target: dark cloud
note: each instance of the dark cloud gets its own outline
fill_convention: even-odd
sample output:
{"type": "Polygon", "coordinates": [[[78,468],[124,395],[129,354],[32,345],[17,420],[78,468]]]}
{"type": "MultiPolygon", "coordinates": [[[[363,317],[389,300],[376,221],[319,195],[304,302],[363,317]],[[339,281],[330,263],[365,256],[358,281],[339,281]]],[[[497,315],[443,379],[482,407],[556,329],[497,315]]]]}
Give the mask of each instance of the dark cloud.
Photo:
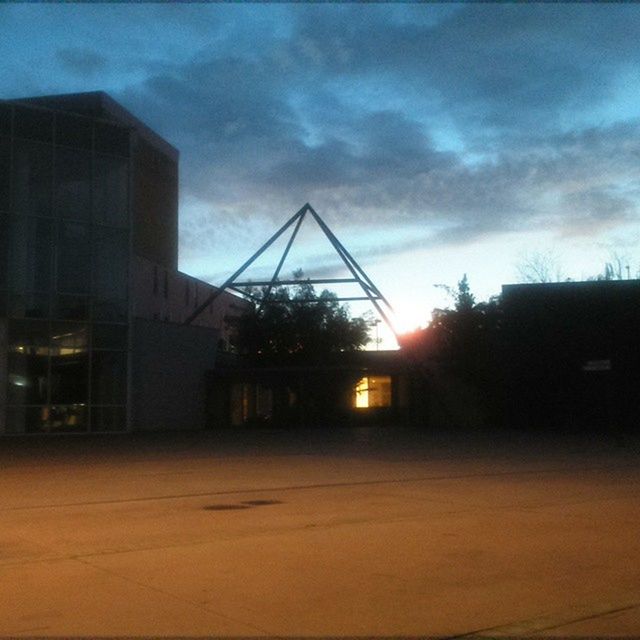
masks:
{"type": "Polygon", "coordinates": [[[132,84],[117,96],[182,150],[183,194],[207,203],[212,215],[184,222],[184,238],[197,244],[200,231],[249,215],[262,220],[282,220],[308,200],[335,225],[372,224],[380,228],[404,222],[424,224],[424,242],[463,243],[506,231],[547,228],[561,234],[592,234],[636,217],[640,128],[637,119],[589,126],[589,110],[608,102],[616,85],[640,55],[635,6],[587,5],[472,5],[450,6],[439,20],[413,20],[426,7],[393,8],[354,5],[285,7],[282,16],[288,16],[277,35],[249,24],[243,33],[237,15],[230,28],[239,44],[232,46],[218,23],[215,37],[187,61],[153,62],[144,82],[132,84]]]}
{"type": "Polygon", "coordinates": [[[105,68],[106,64],[106,58],[100,54],[91,50],[79,48],[65,48],[59,50],[56,54],[57,58],[66,70],[76,75],[85,77],[94,76],[105,68]]]}

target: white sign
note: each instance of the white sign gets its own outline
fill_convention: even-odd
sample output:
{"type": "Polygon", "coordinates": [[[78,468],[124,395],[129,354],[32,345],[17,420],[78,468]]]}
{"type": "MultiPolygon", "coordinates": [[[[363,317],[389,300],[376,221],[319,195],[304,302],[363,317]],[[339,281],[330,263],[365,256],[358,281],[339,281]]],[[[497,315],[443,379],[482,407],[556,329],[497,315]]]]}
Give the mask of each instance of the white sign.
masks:
{"type": "Polygon", "coordinates": [[[583,371],[611,371],[611,359],[603,359],[601,360],[590,360],[585,363],[582,368],[583,371]]]}

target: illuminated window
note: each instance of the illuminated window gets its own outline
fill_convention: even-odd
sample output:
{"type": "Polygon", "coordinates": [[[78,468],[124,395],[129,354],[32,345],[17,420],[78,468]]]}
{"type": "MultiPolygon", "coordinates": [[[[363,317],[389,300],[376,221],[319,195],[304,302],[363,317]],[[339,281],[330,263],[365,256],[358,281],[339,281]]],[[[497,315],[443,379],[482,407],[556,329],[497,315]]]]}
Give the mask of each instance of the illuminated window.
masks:
{"type": "Polygon", "coordinates": [[[391,376],[368,376],[360,379],[355,386],[354,393],[354,408],[391,407],[391,376]]]}

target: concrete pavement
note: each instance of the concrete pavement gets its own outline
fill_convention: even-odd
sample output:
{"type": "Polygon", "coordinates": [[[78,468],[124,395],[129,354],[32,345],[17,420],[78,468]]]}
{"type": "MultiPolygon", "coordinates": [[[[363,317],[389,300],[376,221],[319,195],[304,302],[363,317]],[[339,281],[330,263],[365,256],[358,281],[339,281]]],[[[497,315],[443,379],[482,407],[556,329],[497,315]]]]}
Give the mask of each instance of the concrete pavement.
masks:
{"type": "Polygon", "coordinates": [[[538,636],[640,636],[640,466],[636,442],[624,448],[603,440],[429,436],[386,431],[364,430],[334,434],[258,432],[219,437],[206,434],[0,441],[0,636],[418,636],[471,637],[538,636]]]}

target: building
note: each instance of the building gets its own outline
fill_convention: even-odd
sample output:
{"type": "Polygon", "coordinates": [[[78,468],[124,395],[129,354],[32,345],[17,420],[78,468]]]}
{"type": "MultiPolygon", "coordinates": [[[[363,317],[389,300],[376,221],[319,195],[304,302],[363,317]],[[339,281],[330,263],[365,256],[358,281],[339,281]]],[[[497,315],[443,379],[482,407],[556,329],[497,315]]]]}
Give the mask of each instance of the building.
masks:
{"type": "Polygon", "coordinates": [[[235,427],[245,425],[272,425],[296,427],[315,427],[381,425],[405,426],[420,423],[425,415],[424,397],[418,384],[421,380],[419,367],[400,350],[392,351],[360,351],[327,353],[317,360],[292,354],[269,362],[255,358],[222,357],[216,368],[208,373],[207,397],[208,417],[211,424],[227,424],[235,427]]]}
{"type": "Polygon", "coordinates": [[[178,271],[178,151],[105,93],[89,93],[0,101],[0,434],[68,432],[111,432],[158,428],[196,428],[204,424],[204,372],[213,367],[217,349],[226,343],[224,315],[241,312],[244,301],[226,292],[191,327],[180,324],[214,287],[178,271]]]}
{"type": "Polygon", "coordinates": [[[561,429],[609,431],[636,429],[640,413],[640,280],[504,285],[502,289],[502,342],[504,369],[503,381],[507,422],[541,429],[561,429]]]}

